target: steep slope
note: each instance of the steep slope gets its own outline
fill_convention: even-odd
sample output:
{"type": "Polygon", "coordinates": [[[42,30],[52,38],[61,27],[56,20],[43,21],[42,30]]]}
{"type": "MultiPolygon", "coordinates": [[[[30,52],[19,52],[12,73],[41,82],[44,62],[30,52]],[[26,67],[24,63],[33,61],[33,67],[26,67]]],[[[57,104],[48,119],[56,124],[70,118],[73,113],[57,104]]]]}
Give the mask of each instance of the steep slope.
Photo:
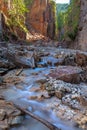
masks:
{"type": "Polygon", "coordinates": [[[81,4],[80,13],[80,17],[79,26],[79,30],[77,40],[78,40],[77,45],[77,49],[79,46],[79,49],[81,49],[85,51],[87,51],[87,0],[81,0],[81,4]]]}
{"type": "Polygon", "coordinates": [[[47,36],[53,39],[55,35],[55,15],[52,9],[52,5],[51,5],[49,0],[37,0],[33,1],[31,6],[29,7],[30,11],[27,15],[26,22],[28,27],[31,25],[35,30],[37,32],[45,36],[47,36]]]}

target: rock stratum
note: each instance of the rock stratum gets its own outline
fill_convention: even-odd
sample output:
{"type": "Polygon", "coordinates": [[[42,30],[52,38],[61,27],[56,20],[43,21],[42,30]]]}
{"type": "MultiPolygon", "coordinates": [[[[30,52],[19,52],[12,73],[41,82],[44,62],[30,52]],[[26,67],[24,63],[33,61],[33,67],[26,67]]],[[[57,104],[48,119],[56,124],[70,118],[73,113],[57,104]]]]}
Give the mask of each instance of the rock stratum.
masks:
{"type": "Polygon", "coordinates": [[[78,35],[77,40],[78,38],[77,47],[79,47],[81,50],[86,51],[87,51],[87,1],[86,0],[82,0],[81,2],[80,13],[79,27],[78,35]]]}
{"type": "Polygon", "coordinates": [[[36,0],[34,1],[33,1],[30,7],[29,6],[30,11],[27,15],[27,21],[26,19],[27,25],[27,26],[31,25],[35,30],[43,35],[47,36],[53,39],[55,34],[55,13],[54,13],[52,5],[50,1],[48,0],[36,0]]]}

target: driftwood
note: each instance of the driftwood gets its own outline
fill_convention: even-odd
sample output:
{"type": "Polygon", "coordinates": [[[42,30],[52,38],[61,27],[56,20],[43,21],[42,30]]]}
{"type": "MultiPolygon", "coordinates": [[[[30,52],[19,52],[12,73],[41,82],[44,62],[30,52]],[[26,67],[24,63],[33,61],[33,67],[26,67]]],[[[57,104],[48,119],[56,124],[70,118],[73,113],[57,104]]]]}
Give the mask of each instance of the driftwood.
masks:
{"type": "Polygon", "coordinates": [[[14,104],[14,106],[26,114],[27,114],[33,118],[37,120],[46,126],[51,130],[62,130],[51,123],[46,120],[45,120],[39,116],[36,115],[29,111],[29,110],[21,108],[19,105],[14,104]]]}
{"type": "Polygon", "coordinates": [[[17,71],[15,75],[18,76],[20,75],[23,70],[23,67],[17,71]]]}

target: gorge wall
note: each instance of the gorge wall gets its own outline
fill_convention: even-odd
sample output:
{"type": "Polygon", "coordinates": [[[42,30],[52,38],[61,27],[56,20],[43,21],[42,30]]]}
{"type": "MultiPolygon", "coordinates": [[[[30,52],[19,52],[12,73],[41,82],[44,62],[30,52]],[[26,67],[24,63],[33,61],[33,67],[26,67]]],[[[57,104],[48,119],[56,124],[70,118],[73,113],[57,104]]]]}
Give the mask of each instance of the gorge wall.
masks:
{"type": "Polygon", "coordinates": [[[84,51],[87,51],[87,0],[81,0],[80,14],[79,28],[77,39],[77,48],[78,48],[84,51]]]}
{"type": "MultiPolygon", "coordinates": [[[[53,7],[52,2],[51,4],[51,0],[32,0],[32,3],[28,5],[29,12],[27,12],[26,16],[25,14],[26,19],[25,17],[26,21],[25,22],[26,26],[30,33],[31,28],[34,32],[39,33],[52,39],[54,39],[55,33],[55,14],[52,7],[53,7]]],[[[15,31],[19,38],[24,39],[26,39],[27,34],[24,32],[18,27],[17,28],[15,27],[13,31],[15,30],[15,31]]],[[[2,2],[4,6],[3,6],[7,11],[10,4],[10,8],[11,6],[11,0],[8,1],[10,2],[6,2],[5,6],[2,0],[2,2]]],[[[0,21],[0,30],[2,29],[1,25],[1,18],[0,21]]],[[[3,30],[7,31],[6,30],[6,28],[3,28],[3,30]]]]}
{"type": "Polygon", "coordinates": [[[33,0],[33,1],[30,7],[29,8],[30,12],[27,14],[27,18],[26,20],[27,26],[30,25],[38,32],[53,39],[55,35],[55,13],[53,12],[52,5],[50,2],[50,0],[33,0]]]}

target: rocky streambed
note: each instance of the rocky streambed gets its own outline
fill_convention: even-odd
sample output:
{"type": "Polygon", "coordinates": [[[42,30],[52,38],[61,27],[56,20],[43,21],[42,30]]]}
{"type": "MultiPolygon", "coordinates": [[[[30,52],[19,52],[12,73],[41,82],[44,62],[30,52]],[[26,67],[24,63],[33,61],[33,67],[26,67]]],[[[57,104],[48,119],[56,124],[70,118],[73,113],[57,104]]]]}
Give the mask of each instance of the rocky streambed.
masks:
{"type": "Polygon", "coordinates": [[[35,120],[34,120],[26,115],[21,111],[14,106],[18,105],[22,108],[27,109],[33,113],[37,115],[50,122],[62,130],[87,130],[87,52],[82,52],[79,50],[62,49],[56,47],[52,47],[29,45],[7,44],[5,44],[5,43],[0,45],[0,129],[3,130],[7,129],[12,130],[20,130],[18,129],[25,130],[29,129],[34,130],[41,129],[48,130],[48,128],[44,126],[39,122],[35,120]]]}

